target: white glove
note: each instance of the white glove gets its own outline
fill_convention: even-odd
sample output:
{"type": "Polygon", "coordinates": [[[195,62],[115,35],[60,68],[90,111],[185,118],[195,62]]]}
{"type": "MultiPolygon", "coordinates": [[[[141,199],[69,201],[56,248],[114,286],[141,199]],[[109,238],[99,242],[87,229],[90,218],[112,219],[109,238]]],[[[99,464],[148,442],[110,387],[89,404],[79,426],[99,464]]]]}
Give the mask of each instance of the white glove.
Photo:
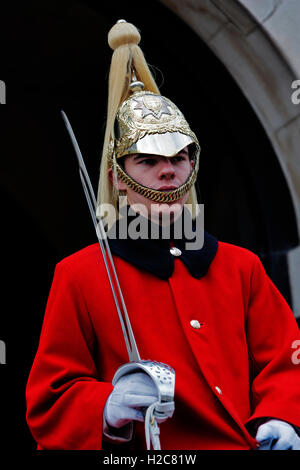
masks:
{"type": "MultiPolygon", "coordinates": [[[[118,428],[122,427],[133,420],[144,422],[144,415],[143,411],[159,399],[157,389],[152,379],[145,372],[136,372],[121,377],[117,382],[107,400],[104,410],[104,416],[107,424],[113,427],[118,428]]],[[[159,422],[165,421],[166,418],[159,422]]]]}
{"type": "Polygon", "coordinates": [[[300,439],[294,429],[291,425],[281,420],[271,419],[271,420],[259,426],[256,436],[256,439],[260,444],[259,450],[300,450],[300,439]]]}

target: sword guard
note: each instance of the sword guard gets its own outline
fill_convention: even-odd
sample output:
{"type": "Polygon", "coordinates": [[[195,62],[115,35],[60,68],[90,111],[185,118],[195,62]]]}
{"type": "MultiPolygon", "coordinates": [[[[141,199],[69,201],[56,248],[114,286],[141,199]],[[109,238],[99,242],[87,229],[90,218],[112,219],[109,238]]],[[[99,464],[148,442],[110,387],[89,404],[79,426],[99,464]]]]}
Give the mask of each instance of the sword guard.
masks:
{"type": "Polygon", "coordinates": [[[174,369],[167,364],[155,361],[147,360],[139,360],[141,361],[127,363],[118,368],[113,378],[112,383],[113,385],[124,375],[137,371],[141,370],[146,373],[151,377],[155,384],[157,388],[159,397],[158,398],[161,403],[173,401],[174,400],[175,384],[175,373],[174,369]]]}
{"type": "Polygon", "coordinates": [[[154,450],[160,450],[159,429],[156,418],[164,419],[165,418],[172,417],[174,410],[175,375],[174,369],[168,365],[163,363],[149,360],[139,360],[141,361],[127,363],[121,366],[116,372],[111,383],[115,385],[122,376],[139,371],[143,371],[149,375],[155,384],[158,392],[158,400],[147,408],[145,415],[145,433],[147,446],[147,450],[151,450],[151,443],[154,450]]]}

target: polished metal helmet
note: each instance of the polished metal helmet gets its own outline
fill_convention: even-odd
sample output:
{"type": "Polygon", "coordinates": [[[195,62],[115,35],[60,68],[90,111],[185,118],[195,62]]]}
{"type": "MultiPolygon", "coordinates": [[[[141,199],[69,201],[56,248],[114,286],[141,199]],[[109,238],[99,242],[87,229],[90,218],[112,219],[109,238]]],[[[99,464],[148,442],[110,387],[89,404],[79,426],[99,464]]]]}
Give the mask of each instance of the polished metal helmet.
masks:
{"type": "Polygon", "coordinates": [[[134,80],[130,86],[131,94],[122,104],[117,112],[115,124],[115,138],[109,143],[107,157],[111,167],[115,169],[119,178],[129,187],[143,196],[156,202],[171,202],[179,199],[188,192],[196,181],[199,163],[200,146],[196,136],[191,130],[184,116],[174,103],[167,98],[149,91],[143,91],[143,83],[134,80]],[[190,146],[189,150],[190,156],[194,161],[194,165],[186,182],[178,188],[166,192],[145,187],[130,177],[119,163],[121,157],[132,154],[143,154],[160,155],[170,158],[175,157],[185,146],[190,146]]]}

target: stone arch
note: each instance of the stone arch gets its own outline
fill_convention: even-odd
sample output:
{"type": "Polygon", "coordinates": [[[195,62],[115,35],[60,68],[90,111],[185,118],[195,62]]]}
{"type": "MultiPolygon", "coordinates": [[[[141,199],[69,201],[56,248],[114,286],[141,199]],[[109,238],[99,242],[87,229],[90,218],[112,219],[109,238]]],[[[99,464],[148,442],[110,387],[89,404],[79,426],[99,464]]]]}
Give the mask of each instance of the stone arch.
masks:
{"type": "Polygon", "coordinates": [[[290,192],[296,220],[298,245],[288,251],[287,258],[293,308],[296,317],[300,317],[300,291],[299,287],[300,263],[299,235],[300,231],[300,177],[299,150],[300,106],[292,102],[293,84],[300,76],[300,61],[297,49],[300,44],[300,34],[296,19],[300,14],[300,4],[295,0],[284,2],[280,0],[269,0],[262,2],[255,2],[248,0],[229,0],[225,2],[221,0],[161,0],[164,4],[174,11],[183,21],[187,23],[208,46],[225,66],[232,76],[254,110],[266,133],[280,164],[290,192]]]}

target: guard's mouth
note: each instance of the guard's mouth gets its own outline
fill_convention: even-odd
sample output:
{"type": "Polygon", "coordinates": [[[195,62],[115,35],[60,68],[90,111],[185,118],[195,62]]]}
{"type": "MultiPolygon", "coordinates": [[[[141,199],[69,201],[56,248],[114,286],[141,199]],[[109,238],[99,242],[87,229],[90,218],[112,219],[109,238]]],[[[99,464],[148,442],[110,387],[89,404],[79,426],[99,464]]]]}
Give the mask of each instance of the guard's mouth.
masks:
{"type": "Polygon", "coordinates": [[[160,191],[171,191],[175,189],[177,189],[177,187],[173,185],[168,186],[167,185],[163,186],[157,189],[160,191]]]}

